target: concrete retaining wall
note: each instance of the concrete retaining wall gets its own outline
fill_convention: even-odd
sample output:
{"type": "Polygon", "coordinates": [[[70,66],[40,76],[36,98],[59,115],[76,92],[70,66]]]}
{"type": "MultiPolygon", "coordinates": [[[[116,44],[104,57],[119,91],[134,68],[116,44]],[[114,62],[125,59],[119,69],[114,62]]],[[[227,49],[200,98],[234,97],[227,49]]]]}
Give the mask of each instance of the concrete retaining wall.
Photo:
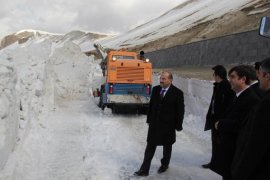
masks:
{"type": "Polygon", "coordinates": [[[163,68],[178,67],[184,65],[195,65],[197,66],[221,64],[244,63],[259,61],[265,58],[270,56],[270,39],[264,37],[258,36],[258,30],[252,31],[235,34],[213,39],[182,45],[177,46],[166,49],[156,51],[152,52],[146,53],[145,57],[150,58],[154,68],[163,68]]]}

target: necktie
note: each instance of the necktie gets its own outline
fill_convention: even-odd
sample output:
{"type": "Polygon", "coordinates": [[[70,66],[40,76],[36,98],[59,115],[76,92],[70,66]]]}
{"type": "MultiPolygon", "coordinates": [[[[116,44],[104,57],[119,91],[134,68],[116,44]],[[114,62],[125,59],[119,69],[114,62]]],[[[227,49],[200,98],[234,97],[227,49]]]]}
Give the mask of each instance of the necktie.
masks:
{"type": "Polygon", "coordinates": [[[165,89],[162,89],[160,94],[160,98],[163,99],[166,91],[165,89]]]}

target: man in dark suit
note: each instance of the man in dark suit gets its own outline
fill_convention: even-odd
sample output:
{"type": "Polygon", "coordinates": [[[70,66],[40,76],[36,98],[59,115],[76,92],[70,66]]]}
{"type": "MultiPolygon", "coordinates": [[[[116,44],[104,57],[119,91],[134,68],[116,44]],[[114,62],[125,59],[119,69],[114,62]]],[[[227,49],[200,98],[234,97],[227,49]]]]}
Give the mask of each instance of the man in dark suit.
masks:
{"type": "Polygon", "coordinates": [[[256,74],[257,79],[258,79],[260,66],[261,66],[261,62],[255,62],[254,67],[256,74]]]}
{"type": "Polygon", "coordinates": [[[260,88],[266,92],[261,100],[254,109],[249,115],[248,120],[246,124],[240,133],[237,143],[237,147],[235,155],[233,160],[232,167],[232,175],[235,180],[270,180],[270,174],[269,172],[270,168],[270,130],[269,132],[270,124],[269,112],[270,102],[270,58],[266,58],[262,63],[260,68],[258,77],[260,82],[260,88]]]}
{"type": "MultiPolygon", "coordinates": [[[[213,93],[208,111],[206,117],[205,131],[209,130],[211,129],[212,151],[212,156],[216,151],[215,149],[219,140],[219,136],[218,132],[214,127],[215,121],[216,123],[218,119],[224,118],[225,116],[226,109],[230,106],[235,96],[235,92],[231,89],[231,85],[227,79],[227,72],[224,66],[220,65],[215,66],[211,69],[214,70],[213,77],[215,81],[213,85],[214,85],[213,89],[213,93]]],[[[211,165],[211,160],[209,163],[202,165],[203,168],[209,168],[211,165]]]]}
{"type": "Polygon", "coordinates": [[[160,85],[153,87],[149,107],[149,111],[147,115],[147,122],[149,125],[147,140],[147,145],[145,151],[143,163],[138,171],[134,173],[134,175],[141,176],[148,176],[151,163],[153,157],[157,146],[163,146],[163,157],[161,160],[161,165],[159,169],[158,168],[158,173],[163,173],[168,169],[171,156],[172,148],[172,144],[174,144],[176,140],[176,131],[181,131],[184,115],[184,101],[183,92],[172,84],[173,77],[171,73],[165,71],[161,73],[160,80],[160,85]]]}
{"type": "Polygon", "coordinates": [[[262,91],[259,87],[259,82],[257,76],[257,70],[255,68],[258,68],[257,65],[258,67],[258,63],[257,61],[254,69],[254,67],[250,65],[244,65],[244,67],[246,67],[248,69],[249,73],[250,80],[250,84],[249,84],[252,89],[253,87],[254,92],[256,93],[259,98],[262,98],[264,94],[263,89],[262,91]]]}
{"type": "Polygon", "coordinates": [[[252,108],[259,100],[258,96],[255,93],[252,88],[249,87],[249,73],[247,69],[243,66],[237,66],[232,68],[229,72],[229,80],[231,84],[232,88],[235,92],[236,96],[233,103],[229,108],[224,118],[220,119],[215,123],[215,127],[218,131],[220,135],[220,141],[213,156],[210,169],[219,174],[223,177],[223,180],[232,180],[231,171],[231,165],[233,157],[235,152],[236,146],[236,142],[238,135],[239,130],[245,123],[246,118],[249,112],[252,108]]]}

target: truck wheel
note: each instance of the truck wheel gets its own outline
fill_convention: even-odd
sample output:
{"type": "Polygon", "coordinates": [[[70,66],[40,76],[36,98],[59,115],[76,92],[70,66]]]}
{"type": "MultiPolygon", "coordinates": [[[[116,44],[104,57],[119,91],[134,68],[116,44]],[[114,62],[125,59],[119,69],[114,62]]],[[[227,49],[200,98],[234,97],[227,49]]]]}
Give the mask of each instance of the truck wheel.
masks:
{"type": "Polygon", "coordinates": [[[118,113],[117,108],[114,104],[111,108],[112,110],[113,115],[114,114],[118,113]]]}
{"type": "Polygon", "coordinates": [[[102,102],[101,97],[100,95],[98,106],[99,107],[101,108],[102,102]]]}
{"type": "Polygon", "coordinates": [[[103,110],[104,110],[106,106],[103,102],[103,94],[105,91],[105,86],[103,85],[101,85],[100,90],[100,96],[98,106],[99,107],[103,110]]]}

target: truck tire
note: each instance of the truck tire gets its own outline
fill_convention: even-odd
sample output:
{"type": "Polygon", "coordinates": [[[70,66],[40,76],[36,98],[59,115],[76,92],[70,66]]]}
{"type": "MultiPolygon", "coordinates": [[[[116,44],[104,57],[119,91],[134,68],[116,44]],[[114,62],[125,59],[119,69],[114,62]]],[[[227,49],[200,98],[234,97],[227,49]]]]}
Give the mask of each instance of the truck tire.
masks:
{"type": "Polygon", "coordinates": [[[103,110],[104,110],[106,106],[103,102],[103,93],[105,92],[105,88],[104,85],[101,85],[100,90],[100,96],[98,106],[99,107],[103,110]]]}
{"type": "Polygon", "coordinates": [[[112,109],[112,113],[115,114],[119,113],[119,108],[115,105],[114,105],[110,108],[112,109]]]}

